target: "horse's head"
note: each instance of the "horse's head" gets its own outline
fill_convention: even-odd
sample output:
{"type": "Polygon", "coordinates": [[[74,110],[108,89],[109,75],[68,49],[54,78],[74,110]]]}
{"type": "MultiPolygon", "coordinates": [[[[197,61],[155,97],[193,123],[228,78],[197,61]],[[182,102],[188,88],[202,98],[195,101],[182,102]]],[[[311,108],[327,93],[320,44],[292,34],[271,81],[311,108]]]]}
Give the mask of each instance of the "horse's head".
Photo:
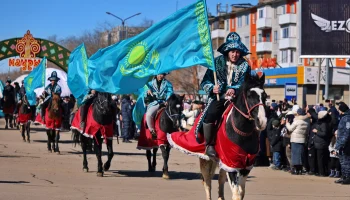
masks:
{"type": "Polygon", "coordinates": [[[167,101],[167,105],[165,109],[166,114],[172,122],[173,128],[177,130],[180,126],[180,120],[181,114],[183,110],[183,102],[184,96],[181,96],[176,94],[172,94],[167,101]]]}
{"type": "Polygon", "coordinates": [[[25,114],[29,113],[30,111],[30,109],[28,109],[29,107],[30,106],[26,95],[24,95],[21,99],[20,107],[19,112],[25,114]]]}
{"type": "Polygon", "coordinates": [[[50,109],[56,116],[59,115],[60,111],[61,103],[60,95],[53,93],[52,96],[51,108],[50,109]]]}
{"type": "MultiPolygon", "coordinates": [[[[265,112],[265,104],[267,96],[264,89],[265,79],[264,73],[262,76],[247,74],[245,78],[241,93],[239,94],[238,101],[240,101],[240,107],[247,109],[246,113],[241,114],[246,118],[250,120],[254,120],[257,131],[263,131],[266,127],[267,120],[265,112]]],[[[243,110],[245,109],[240,109],[243,110]]]]}
{"type": "Polygon", "coordinates": [[[111,101],[111,95],[108,93],[98,92],[96,97],[94,101],[94,112],[98,113],[102,115],[106,115],[110,113],[111,111],[110,107],[111,101]]]}

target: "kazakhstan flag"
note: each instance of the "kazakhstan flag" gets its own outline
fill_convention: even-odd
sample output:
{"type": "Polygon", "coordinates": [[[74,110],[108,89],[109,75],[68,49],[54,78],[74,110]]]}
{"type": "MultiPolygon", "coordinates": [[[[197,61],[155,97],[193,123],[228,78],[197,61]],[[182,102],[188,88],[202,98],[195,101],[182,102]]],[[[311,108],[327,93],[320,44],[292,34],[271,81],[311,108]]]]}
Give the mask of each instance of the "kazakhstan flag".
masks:
{"type": "Polygon", "coordinates": [[[46,57],[44,57],[41,62],[24,80],[24,84],[27,98],[30,105],[36,105],[36,95],[34,91],[35,89],[46,86],[45,85],[46,73],[46,69],[47,61],[46,57]]]}
{"type": "Polygon", "coordinates": [[[201,65],[215,71],[210,32],[208,24],[206,4],[204,0],[198,0],[198,1],[178,11],[162,21],[152,26],[147,30],[136,36],[100,50],[90,57],[89,62],[89,70],[93,71],[89,76],[89,88],[102,92],[125,94],[133,93],[145,85],[150,76],[196,65],[201,65]]]}
{"type": "Polygon", "coordinates": [[[84,97],[88,92],[88,60],[86,51],[85,46],[86,45],[82,44],[79,46],[71,52],[69,60],[68,69],[68,76],[67,80],[68,86],[73,95],[77,100],[78,105],[81,105],[82,102],[84,97]]]}
{"type": "Polygon", "coordinates": [[[137,102],[136,103],[134,107],[132,112],[132,116],[133,120],[138,128],[140,129],[141,127],[142,120],[144,115],[146,111],[146,106],[144,102],[145,96],[146,95],[144,95],[147,90],[149,90],[148,86],[146,84],[145,86],[139,89],[137,94],[138,96],[137,102]]]}

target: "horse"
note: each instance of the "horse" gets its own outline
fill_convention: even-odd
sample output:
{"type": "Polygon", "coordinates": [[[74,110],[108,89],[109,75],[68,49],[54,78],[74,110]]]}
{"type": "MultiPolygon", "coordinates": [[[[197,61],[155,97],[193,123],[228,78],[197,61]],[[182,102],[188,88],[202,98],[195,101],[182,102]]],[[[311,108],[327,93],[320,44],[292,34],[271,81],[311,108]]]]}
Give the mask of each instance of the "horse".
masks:
{"type": "Polygon", "coordinates": [[[201,114],[197,119],[193,128],[188,133],[178,132],[167,136],[170,144],[177,149],[187,154],[199,157],[200,168],[207,199],[211,199],[211,182],[216,170],[218,163],[220,168],[219,175],[219,192],[218,190],[219,200],[224,198],[224,185],[226,181],[226,175],[230,185],[233,200],[243,200],[245,193],[245,185],[248,175],[253,167],[254,160],[259,148],[259,135],[260,131],[264,130],[267,122],[264,105],[267,97],[263,87],[265,82],[265,76],[251,75],[249,74],[245,76],[245,80],[240,90],[230,102],[221,120],[218,124],[218,129],[215,148],[218,154],[218,159],[210,159],[205,153],[205,146],[204,139],[201,134],[197,139],[195,135],[195,131],[198,121],[202,118],[201,114]],[[201,141],[200,145],[197,140],[201,141]]]}
{"type": "Polygon", "coordinates": [[[62,111],[61,100],[60,95],[52,93],[51,101],[50,101],[47,108],[46,107],[45,117],[44,115],[45,120],[44,122],[46,126],[46,130],[48,138],[47,144],[49,153],[50,152],[55,152],[58,154],[60,154],[59,148],[60,130],[62,122],[62,111]]]}
{"type": "Polygon", "coordinates": [[[3,92],[2,107],[3,105],[3,112],[5,115],[5,120],[6,124],[5,125],[5,129],[8,129],[8,125],[11,127],[9,128],[13,128],[13,114],[15,110],[16,105],[16,101],[14,91],[15,93],[14,88],[12,92],[11,87],[13,86],[5,86],[5,88],[3,92]]]}
{"type": "Polygon", "coordinates": [[[89,171],[87,159],[87,150],[90,145],[91,139],[93,137],[94,144],[94,148],[98,162],[97,171],[97,177],[103,177],[105,171],[108,171],[111,165],[111,162],[114,155],[113,148],[113,131],[116,127],[115,128],[116,114],[116,105],[112,104],[111,94],[98,92],[91,105],[89,106],[86,121],[86,125],[84,129],[80,128],[80,114],[82,107],[77,111],[73,120],[71,128],[72,130],[74,141],[76,143],[80,142],[83,153],[83,172],[88,172],[89,171]],[[107,162],[103,166],[102,159],[102,148],[103,138],[107,146],[108,154],[108,158],[107,162]]]}
{"type": "Polygon", "coordinates": [[[32,111],[26,95],[24,95],[21,100],[21,101],[18,105],[18,109],[17,107],[18,112],[18,116],[17,121],[19,125],[20,132],[22,136],[24,142],[26,142],[30,143],[30,121],[32,118],[32,111]],[[25,131],[27,134],[27,139],[26,141],[25,135],[25,131]]]}
{"type": "Polygon", "coordinates": [[[161,149],[164,162],[163,167],[163,174],[162,176],[165,180],[170,178],[168,170],[168,162],[171,148],[168,142],[166,137],[166,133],[171,133],[179,130],[180,126],[180,119],[183,108],[183,100],[184,96],[181,96],[176,94],[172,94],[168,99],[165,107],[161,108],[157,113],[155,119],[155,127],[157,134],[157,139],[153,140],[150,132],[147,128],[146,120],[144,115],[141,126],[140,135],[137,148],[140,150],[142,149],[146,150],[146,155],[148,162],[148,172],[155,172],[157,163],[156,162],[156,155],[159,147],[161,149]],[[151,149],[153,152],[153,160],[152,158],[152,154],[151,149]]]}

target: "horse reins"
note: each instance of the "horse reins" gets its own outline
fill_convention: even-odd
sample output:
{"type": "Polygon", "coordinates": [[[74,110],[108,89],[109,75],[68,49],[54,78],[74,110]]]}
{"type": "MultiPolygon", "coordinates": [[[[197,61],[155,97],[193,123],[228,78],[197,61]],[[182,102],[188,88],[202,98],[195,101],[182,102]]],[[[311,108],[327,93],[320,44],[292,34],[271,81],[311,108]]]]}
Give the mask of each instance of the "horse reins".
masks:
{"type": "Polygon", "coordinates": [[[174,123],[174,121],[173,117],[175,116],[179,116],[181,114],[171,114],[171,110],[169,105],[169,113],[168,113],[166,108],[165,111],[165,112],[172,122],[174,123]]]}
{"type": "MultiPolygon", "coordinates": [[[[233,109],[237,110],[237,111],[243,116],[247,119],[251,121],[255,119],[251,116],[251,114],[252,110],[259,106],[263,105],[265,104],[260,103],[256,104],[250,108],[247,102],[247,100],[244,93],[243,92],[243,97],[247,110],[247,114],[242,111],[237,107],[235,106],[233,102],[232,101],[233,109]]],[[[244,132],[239,130],[235,125],[233,119],[233,117],[231,117],[231,121],[232,125],[233,128],[236,133],[242,136],[249,136],[255,131],[249,132],[251,133],[246,133],[244,132]]]]}

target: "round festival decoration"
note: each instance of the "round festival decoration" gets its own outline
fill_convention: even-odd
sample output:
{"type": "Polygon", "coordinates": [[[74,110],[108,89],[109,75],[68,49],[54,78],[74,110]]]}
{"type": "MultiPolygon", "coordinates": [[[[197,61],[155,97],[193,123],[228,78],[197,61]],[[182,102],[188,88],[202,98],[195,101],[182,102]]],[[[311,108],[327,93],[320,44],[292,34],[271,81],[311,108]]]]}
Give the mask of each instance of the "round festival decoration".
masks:
{"type": "Polygon", "coordinates": [[[143,78],[149,75],[149,71],[147,71],[151,68],[155,69],[159,61],[159,53],[155,50],[151,52],[148,47],[146,42],[142,41],[141,42],[135,43],[129,47],[129,51],[125,58],[120,70],[123,76],[132,76],[136,78],[143,78]]]}

